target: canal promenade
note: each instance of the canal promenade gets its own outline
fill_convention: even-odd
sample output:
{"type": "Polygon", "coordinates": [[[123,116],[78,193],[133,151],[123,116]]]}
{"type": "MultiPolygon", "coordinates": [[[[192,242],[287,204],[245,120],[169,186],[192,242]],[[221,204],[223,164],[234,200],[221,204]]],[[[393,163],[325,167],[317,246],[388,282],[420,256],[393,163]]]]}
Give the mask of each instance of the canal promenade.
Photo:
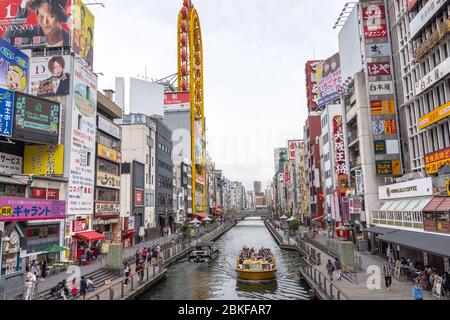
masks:
{"type": "MultiPolygon", "coordinates": [[[[334,281],[330,281],[327,275],[326,265],[329,260],[334,261],[335,256],[330,255],[330,251],[326,252],[319,243],[315,244],[313,239],[305,241],[297,237],[285,237],[282,230],[276,229],[272,223],[266,221],[266,225],[281,247],[287,249],[300,251],[304,257],[305,263],[303,267],[302,274],[310,285],[315,289],[317,294],[323,299],[338,299],[338,292],[340,300],[413,300],[412,293],[412,282],[392,277],[392,284],[389,290],[385,289],[384,277],[381,273],[379,276],[367,272],[369,267],[382,268],[384,261],[381,257],[359,252],[355,252],[356,259],[359,263],[361,268],[356,273],[343,273],[342,280],[338,280],[333,276],[334,281]],[[321,255],[317,259],[317,253],[321,255]]],[[[438,300],[427,290],[424,294],[424,300],[438,300]]],[[[305,228],[301,228],[298,233],[302,234],[309,230],[305,228]]]]}

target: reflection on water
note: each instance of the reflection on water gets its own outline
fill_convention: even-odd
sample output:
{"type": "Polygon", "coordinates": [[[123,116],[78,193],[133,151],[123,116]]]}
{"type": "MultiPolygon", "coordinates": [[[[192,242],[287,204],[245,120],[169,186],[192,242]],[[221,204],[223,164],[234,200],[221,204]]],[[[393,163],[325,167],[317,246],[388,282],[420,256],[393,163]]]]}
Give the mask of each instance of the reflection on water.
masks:
{"type": "Polygon", "coordinates": [[[299,276],[300,261],[298,253],[282,250],[278,246],[264,225],[263,221],[258,218],[247,218],[216,241],[220,252],[219,257],[210,263],[200,264],[190,263],[187,259],[181,260],[170,267],[165,278],[139,298],[143,300],[201,300],[242,299],[255,299],[259,300],[272,299],[290,300],[309,299],[305,284],[300,281],[299,276]],[[262,246],[271,248],[277,262],[277,279],[271,281],[258,283],[238,280],[235,270],[236,260],[243,245],[258,248],[262,246]]]}

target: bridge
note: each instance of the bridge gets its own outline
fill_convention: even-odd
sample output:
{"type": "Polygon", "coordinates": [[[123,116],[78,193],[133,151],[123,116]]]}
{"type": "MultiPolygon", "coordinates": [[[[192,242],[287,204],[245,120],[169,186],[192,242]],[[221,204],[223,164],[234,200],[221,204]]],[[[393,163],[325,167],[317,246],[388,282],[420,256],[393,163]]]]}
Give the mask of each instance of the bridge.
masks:
{"type": "Polygon", "coordinates": [[[271,217],[271,213],[269,211],[265,210],[252,210],[250,211],[243,211],[236,213],[236,218],[239,219],[244,219],[248,217],[261,217],[262,219],[271,217]]]}

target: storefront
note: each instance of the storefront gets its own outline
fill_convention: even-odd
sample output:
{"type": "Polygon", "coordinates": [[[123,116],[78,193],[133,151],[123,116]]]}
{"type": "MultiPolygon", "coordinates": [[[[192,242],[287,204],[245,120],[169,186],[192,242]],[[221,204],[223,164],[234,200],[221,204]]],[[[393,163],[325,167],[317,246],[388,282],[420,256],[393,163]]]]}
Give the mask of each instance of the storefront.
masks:
{"type": "Polygon", "coordinates": [[[125,217],[123,219],[122,236],[122,240],[123,248],[126,248],[134,245],[134,236],[137,232],[138,231],[134,228],[135,220],[134,222],[134,217],[125,217]]]}
{"type": "Polygon", "coordinates": [[[103,241],[106,237],[104,235],[94,231],[87,231],[83,232],[75,233],[74,237],[76,246],[76,260],[80,261],[85,254],[86,258],[86,263],[89,264],[93,262],[98,256],[102,254],[102,247],[103,241]]]}
{"type": "Polygon", "coordinates": [[[440,233],[450,235],[450,218],[449,220],[450,212],[450,197],[434,197],[430,203],[425,207],[423,211],[424,217],[424,227],[425,231],[440,233]]]}
{"type": "Polygon", "coordinates": [[[99,233],[102,233],[110,243],[116,241],[121,242],[120,231],[120,203],[116,202],[101,202],[97,201],[95,204],[94,225],[94,230],[99,233]]]}

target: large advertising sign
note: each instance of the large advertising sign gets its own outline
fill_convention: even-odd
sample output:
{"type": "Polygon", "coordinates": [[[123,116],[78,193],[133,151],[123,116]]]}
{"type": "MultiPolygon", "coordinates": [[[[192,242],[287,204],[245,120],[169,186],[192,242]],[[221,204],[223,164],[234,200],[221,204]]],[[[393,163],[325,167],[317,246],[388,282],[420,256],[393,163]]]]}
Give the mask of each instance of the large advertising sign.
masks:
{"type": "Polygon", "coordinates": [[[433,196],[433,188],[432,177],[428,178],[418,179],[414,180],[385,186],[381,186],[378,188],[379,198],[381,200],[399,199],[406,198],[410,198],[428,196],[433,196]]]}
{"type": "Polygon", "coordinates": [[[95,205],[95,217],[116,217],[120,215],[120,203],[114,202],[96,202],[95,205]]]}
{"type": "Polygon", "coordinates": [[[136,189],[135,187],[134,192],[134,205],[137,206],[144,206],[144,191],[140,189],[136,189]]]}
{"type": "Polygon", "coordinates": [[[410,23],[410,28],[411,38],[414,38],[430,19],[438,12],[441,7],[447,3],[447,0],[428,0],[419,12],[410,23]]]}
{"type": "Polygon", "coordinates": [[[63,175],[64,149],[64,145],[37,145],[35,146],[25,146],[24,157],[24,174],[37,175],[44,175],[48,176],[55,175],[63,175]]]}
{"type": "Polygon", "coordinates": [[[70,158],[70,166],[68,192],[69,201],[68,206],[68,213],[80,215],[92,215],[94,207],[95,164],[95,149],[97,93],[97,77],[90,71],[76,58],[74,66],[74,94],[71,119],[72,119],[71,131],[70,158]]]}
{"type": "Polygon", "coordinates": [[[22,164],[23,160],[22,157],[4,153],[0,152],[0,173],[9,174],[18,174],[22,173],[22,164]]]}
{"type": "Polygon", "coordinates": [[[115,189],[120,189],[121,181],[120,177],[109,174],[102,172],[97,172],[97,186],[98,186],[115,189]]]}
{"type": "Polygon", "coordinates": [[[346,161],[345,142],[343,127],[343,119],[342,115],[337,115],[333,117],[333,133],[334,145],[335,167],[335,172],[338,179],[338,184],[340,188],[344,186],[348,179],[348,173],[346,161]]]}
{"type": "Polygon", "coordinates": [[[195,127],[195,132],[194,130],[195,137],[194,142],[195,140],[195,159],[196,163],[201,164],[203,163],[204,155],[204,147],[205,149],[203,138],[202,121],[197,119],[194,123],[195,127]]]}
{"type": "Polygon", "coordinates": [[[324,61],[322,65],[322,69],[319,86],[320,96],[319,103],[318,101],[319,106],[324,105],[330,102],[339,98],[341,90],[341,84],[342,80],[341,78],[340,57],[338,52],[336,54],[324,61]]]}
{"type": "Polygon", "coordinates": [[[43,1],[33,0],[28,1],[18,0],[9,0],[7,1],[0,1],[0,37],[7,41],[19,49],[71,46],[71,36],[70,32],[71,28],[71,0],[47,0],[43,1]]]}
{"type": "Polygon", "coordinates": [[[12,137],[13,124],[14,102],[14,92],[6,89],[0,88],[0,136],[8,137],[12,137]]]}
{"type": "Polygon", "coordinates": [[[189,111],[190,109],[190,93],[188,92],[172,92],[168,93],[165,93],[164,100],[164,111],[185,111],[185,110],[189,111]]]}
{"type": "Polygon", "coordinates": [[[61,96],[68,95],[70,91],[71,63],[71,56],[48,56],[44,57],[35,57],[31,58],[29,93],[36,96],[61,96]]]}
{"type": "Polygon", "coordinates": [[[433,153],[427,154],[425,157],[426,173],[427,175],[436,174],[439,170],[442,167],[446,165],[450,165],[450,148],[447,148],[433,153]]]}
{"type": "MultiPolygon", "coordinates": [[[[28,85],[28,79],[29,57],[25,54],[19,50],[10,45],[10,43],[0,38],[0,86],[5,87],[13,91],[26,92],[28,85]]],[[[1,20],[0,23],[1,26],[1,20]]],[[[0,30],[1,33],[1,27],[0,30]]]]}
{"type": "Polygon", "coordinates": [[[289,155],[288,157],[290,161],[293,160],[295,160],[297,150],[299,150],[304,147],[305,143],[305,141],[303,140],[289,140],[288,143],[289,151],[289,155]]]}
{"type": "Polygon", "coordinates": [[[15,93],[15,107],[14,128],[13,137],[20,140],[53,144],[58,144],[59,138],[60,104],[56,102],[39,98],[21,93],[15,93]]]}
{"type": "Polygon", "coordinates": [[[118,139],[121,139],[121,128],[107,119],[100,115],[98,115],[98,129],[99,129],[108,134],[118,139]]]}
{"type": "Polygon", "coordinates": [[[426,90],[432,86],[436,83],[441,79],[450,73],[450,57],[446,59],[432,70],[426,75],[415,83],[415,95],[419,95],[426,90]]]}
{"type": "Polygon", "coordinates": [[[117,163],[121,163],[122,158],[121,157],[121,153],[116,151],[101,144],[98,144],[98,157],[117,163]]]}
{"type": "Polygon", "coordinates": [[[368,100],[370,107],[370,124],[372,128],[371,136],[375,155],[375,167],[377,175],[382,176],[394,176],[401,175],[400,144],[398,135],[397,116],[397,109],[394,97],[394,85],[392,67],[392,56],[388,29],[386,8],[383,1],[363,1],[360,6],[361,26],[361,32],[363,35],[363,43],[365,50],[365,70],[368,81],[367,86],[368,100]]]}
{"type": "Polygon", "coordinates": [[[305,66],[306,76],[307,103],[308,111],[312,111],[318,108],[318,105],[320,97],[319,85],[320,81],[320,76],[319,72],[321,72],[323,65],[323,60],[316,60],[314,61],[307,61],[305,66]]]}
{"type": "Polygon", "coordinates": [[[87,67],[92,71],[93,65],[94,41],[94,16],[88,8],[82,1],[78,0],[73,0],[74,3],[72,17],[73,30],[72,41],[72,45],[73,51],[87,63],[87,67]]]}
{"type": "Polygon", "coordinates": [[[450,116],[450,102],[449,102],[445,104],[436,109],[420,118],[419,119],[419,125],[420,129],[424,129],[450,116]]]}
{"type": "Polygon", "coordinates": [[[0,221],[8,222],[15,221],[39,220],[54,219],[65,219],[65,201],[43,200],[23,198],[0,198],[0,221]]]}

